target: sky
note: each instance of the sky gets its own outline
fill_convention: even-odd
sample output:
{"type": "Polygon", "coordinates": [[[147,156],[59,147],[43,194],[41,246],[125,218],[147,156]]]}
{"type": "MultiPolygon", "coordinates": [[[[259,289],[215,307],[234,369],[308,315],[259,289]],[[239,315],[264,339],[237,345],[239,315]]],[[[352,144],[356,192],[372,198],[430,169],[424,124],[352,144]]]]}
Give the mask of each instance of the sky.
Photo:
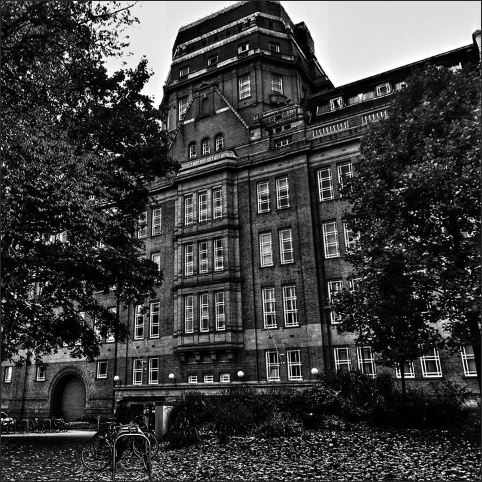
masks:
{"type": "MultiPolygon", "coordinates": [[[[481,2],[477,1],[284,1],[280,2],[294,23],[304,21],[311,33],[315,46],[315,53],[320,64],[335,86],[339,86],[472,43],[472,33],[481,26],[481,2]]],[[[232,1],[141,1],[132,8],[132,13],[139,19],[139,23],[128,30],[132,55],[107,63],[107,68],[112,71],[119,67],[124,60],[128,66],[135,66],[143,56],[147,57],[149,67],[155,72],[144,91],[154,99],[156,106],[160,104],[172,57],[172,47],[180,27],[236,3],[232,1]]]]}

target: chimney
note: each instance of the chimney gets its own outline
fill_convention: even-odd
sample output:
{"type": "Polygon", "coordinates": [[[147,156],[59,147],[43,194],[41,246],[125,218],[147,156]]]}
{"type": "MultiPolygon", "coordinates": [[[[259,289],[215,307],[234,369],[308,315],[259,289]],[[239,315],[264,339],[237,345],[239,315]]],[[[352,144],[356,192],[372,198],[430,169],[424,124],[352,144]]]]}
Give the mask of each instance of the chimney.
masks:
{"type": "Polygon", "coordinates": [[[481,44],[481,31],[482,30],[478,29],[472,35],[474,45],[476,45],[478,49],[479,53],[479,57],[482,57],[481,44]]]}

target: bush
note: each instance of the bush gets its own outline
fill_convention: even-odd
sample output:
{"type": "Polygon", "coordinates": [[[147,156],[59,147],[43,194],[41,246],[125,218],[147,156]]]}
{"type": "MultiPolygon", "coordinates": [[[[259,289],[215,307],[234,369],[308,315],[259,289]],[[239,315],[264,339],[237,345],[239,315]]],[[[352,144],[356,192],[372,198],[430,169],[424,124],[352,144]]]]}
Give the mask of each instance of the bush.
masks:
{"type": "Polygon", "coordinates": [[[297,435],[301,432],[301,427],[290,414],[276,411],[270,415],[271,416],[258,427],[256,431],[258,436],[266,438],[283,437],[289,437],[297,435]]]}
{"type": "Polygon", "coordinates": [[[231,400],[227,404],[225,398],[220,398],[215,405],[216,405],[214,413],[214,428],[220,442],[221,443],[226,443],[229,437],[233,435],[244,435],[254,428],[255,424],[255,417],[252,411],[243,401],[237,400],[231,400]]]}

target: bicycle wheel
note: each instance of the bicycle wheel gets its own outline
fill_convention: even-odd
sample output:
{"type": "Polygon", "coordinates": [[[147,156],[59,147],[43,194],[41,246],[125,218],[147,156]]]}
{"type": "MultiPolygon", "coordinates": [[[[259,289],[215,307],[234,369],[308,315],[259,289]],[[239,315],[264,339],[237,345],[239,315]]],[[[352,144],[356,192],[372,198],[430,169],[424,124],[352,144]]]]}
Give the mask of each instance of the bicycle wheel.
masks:
{"type": "Polygon", "coordinates": [[[92,471],[101,471],[111,465],[112,457],[110,451],[106,451],[98,452],[90,448],[92,447],[86,447],[82,450],[81,459],[83,464],[86,469],[92,471]]]}
{"type": "MultiPolygon", "coordinates": [[[[139,437],[134,440],[132,446],[134,452],[140,459],[146,452],[145,440],[139,437]]],[[[148,432],[144,434],[146,435],[150,443],[151,454],[151,458],[153,458],[157,455],[159,448],[159,443],[157,438],[152,432],[148,432]]]]}

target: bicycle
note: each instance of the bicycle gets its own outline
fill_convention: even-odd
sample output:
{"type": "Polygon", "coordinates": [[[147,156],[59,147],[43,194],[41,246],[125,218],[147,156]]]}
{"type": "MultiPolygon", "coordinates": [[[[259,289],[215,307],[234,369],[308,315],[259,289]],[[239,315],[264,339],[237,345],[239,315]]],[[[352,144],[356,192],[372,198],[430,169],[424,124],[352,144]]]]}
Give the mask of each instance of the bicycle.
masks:
{"type": "MultiPolygon", "coordinates": [[[[148,439],[150,443],[151,457],[152,458],[156,457],[159,451],[161,445],[158,440],[152,429],[148,429],[147,425],[143,424],[144,425],[139,425],[139,429],[145,434],[148,439]]],[[[138,457],[143,450],[140,449],[139,444],[144,442],[134,438],[133,443],[133,450],[138,457]]]]}

